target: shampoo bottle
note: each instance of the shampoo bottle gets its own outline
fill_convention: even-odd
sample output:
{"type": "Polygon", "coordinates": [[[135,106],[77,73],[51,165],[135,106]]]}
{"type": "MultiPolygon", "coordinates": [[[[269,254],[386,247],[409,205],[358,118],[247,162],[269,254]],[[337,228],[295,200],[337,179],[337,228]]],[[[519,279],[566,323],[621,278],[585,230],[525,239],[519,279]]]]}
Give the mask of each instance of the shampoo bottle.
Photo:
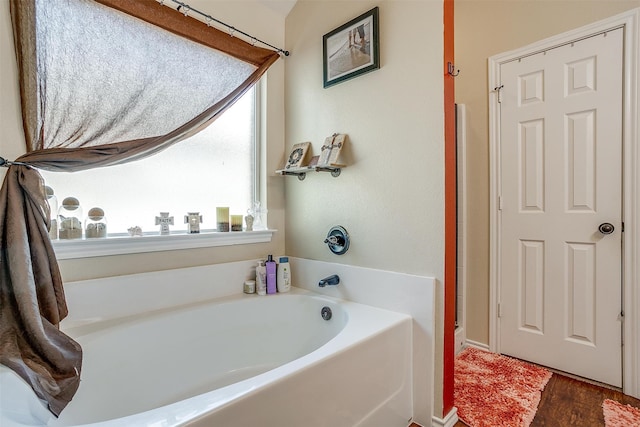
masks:
{"type": "Polygon", "coordinates": [[[288,261],[288,257],[279,257],[279,264],[277,270],[277,291],[281,293],[288,292],[290,291],[291,283],[291,274],[290,265],[288,261]]]}
{"type": "Polygon", "coordinates": [[[268,255],[268,258],[266,264],[266,274],[267,294],[275,294],[277,290],[277,277],[276,273],[277,269],[276,263],[273,259],[272,255],[268,255]]]}
{"type": "Polygon", "coordinates": [[[260,260],[256,269],[256,292],[260,295],[267,295],[267,287],[266,276],[267,278],[265,263],[263,260],[260,260]]]}

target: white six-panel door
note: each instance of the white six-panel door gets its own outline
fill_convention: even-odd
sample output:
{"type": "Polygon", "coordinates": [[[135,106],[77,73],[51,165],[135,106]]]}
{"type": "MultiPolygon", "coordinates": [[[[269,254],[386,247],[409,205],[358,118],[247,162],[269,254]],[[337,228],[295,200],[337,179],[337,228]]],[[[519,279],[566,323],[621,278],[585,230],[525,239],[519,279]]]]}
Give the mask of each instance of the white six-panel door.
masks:
{"type": "Polygon", "coordinates": [[[622,161],[622,28],[501,65],[500,122],[500,225],[499,312],[500,352],[612,385],[622,386],[621,317],[622,161]],[[609,223],[614,227],[611,235],[599,231],[599,225],[609,223]]]}

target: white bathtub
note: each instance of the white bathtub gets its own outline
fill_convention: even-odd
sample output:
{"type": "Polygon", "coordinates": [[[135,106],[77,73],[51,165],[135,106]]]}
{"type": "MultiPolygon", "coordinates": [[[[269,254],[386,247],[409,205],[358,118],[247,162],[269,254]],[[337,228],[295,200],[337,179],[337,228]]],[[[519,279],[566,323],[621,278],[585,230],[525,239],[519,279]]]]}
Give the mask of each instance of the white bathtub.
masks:
{"type": "Polygon", "coordinates": [[[11,371],[0,365],[0,427],[44,425],[53,427],[89,425],[94,426],[165,426],[248,427],[339,426],[406,427],[412,416],[411,352],[412,322],[409,316],[360,304],[326,297],[295,288],[290,294],[263,296],[239,294],[209,301],[120,317],[99,316],[63,322],[63,329],[83,346],[84,354],[82,380],[77,394],[58,419],[53,418],[27,385],[11,371]],[[327,321],[322,319],[321,310],[325,305],[331,308],[334,317],[327,321]]]}

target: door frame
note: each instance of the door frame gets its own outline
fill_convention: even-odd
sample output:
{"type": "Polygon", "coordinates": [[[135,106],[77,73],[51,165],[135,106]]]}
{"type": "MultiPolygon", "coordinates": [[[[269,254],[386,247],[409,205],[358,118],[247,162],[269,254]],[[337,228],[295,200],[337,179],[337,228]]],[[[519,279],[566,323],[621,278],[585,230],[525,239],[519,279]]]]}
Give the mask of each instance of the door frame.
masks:
{"type": "Polygon", "coordinates": [[[498,310],[500,283],[500,214],[498,208],[498,198],[501,193],[500,170],[500,111],[499,104],[500,66],[504,63],[547,50],[610,30],[624,27],[623,67],[623,222],[624,220],[622,287],[624,318],[622,336],[624,342],[622,368],[623,393],[640,398],[640,143],[640,87],[640,7],[603,20],[540,41],[521,48],[490,57],[488,63],[490,159],[490,269],[489,350],[500,353],[498,310]]]}
{"type": "Polygon", "coordinates": [[[456,311],[460,315],[455,330],[455,353],[460,352],[468,341],[466,337],[467,309],[466,299],[467,293],[468,271],[468,202],[467,175],[467,131],[466,126],[467,120],[466,105],[456,103],[456,194],[456,243],[457,248],[456,257],[456,282],[459,286],[456,290],[456,311]]]}

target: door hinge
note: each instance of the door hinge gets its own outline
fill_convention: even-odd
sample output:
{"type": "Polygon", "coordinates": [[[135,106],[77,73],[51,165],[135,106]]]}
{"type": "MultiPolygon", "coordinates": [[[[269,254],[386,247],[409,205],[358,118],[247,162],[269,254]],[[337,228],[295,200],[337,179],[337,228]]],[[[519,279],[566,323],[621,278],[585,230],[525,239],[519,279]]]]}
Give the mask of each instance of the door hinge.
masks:
{"type": "Polygon", "coordinates": [[[502,198],[501,196],[498,196],[498,210],[501,211],[502,211],[503,207],[503,203],[502,198]]]}
{"type": "Polygon", "coordinates": [[[501,91],[504,87],[504,85],[501,85],[494,88],[494,92],[497,92],[497,99],[498,103],[501,103],[502,101],[502,91],[501,91]]]}
{"type": "Polygon", "coordinates": [[[498,302],[497,309],[498,318],[501,318],[502,317],[502,313],[501,304],[499,303],[498,302]]]}
{"type": "MultiPolygon", "coordinates": [[[[621,311],[617,320],[621,322],[621,327],[624,328],[623,324],[625,323],[624,315],[624,311],[621,311]]],[[[624,347],[624,334],[621,334],[621,347],[624,347]]]]}
{"type": "Polygon", "coordinates": [[[621,224],[621,232],[623,232],[624,234],[625,229],[625,225],[623,221],[621,224]]]}

